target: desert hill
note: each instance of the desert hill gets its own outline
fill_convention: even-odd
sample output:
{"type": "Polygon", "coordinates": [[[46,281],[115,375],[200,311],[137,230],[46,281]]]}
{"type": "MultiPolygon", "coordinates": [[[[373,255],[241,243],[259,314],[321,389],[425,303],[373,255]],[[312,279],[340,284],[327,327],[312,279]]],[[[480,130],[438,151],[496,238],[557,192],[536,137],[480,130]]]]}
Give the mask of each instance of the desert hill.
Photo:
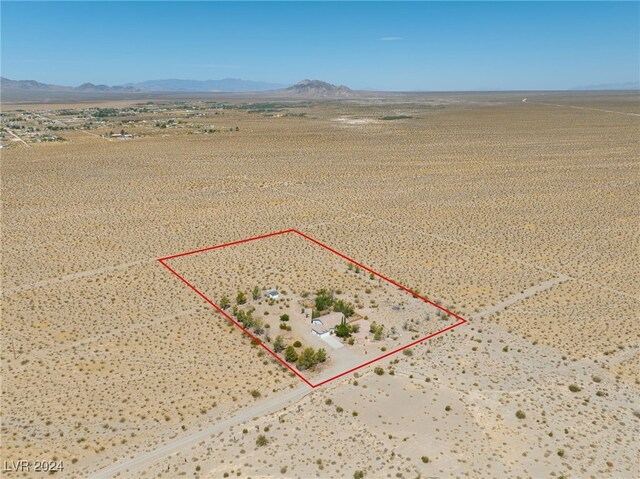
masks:
{"type": "Polygon", "coordinates": [[[315,98],[318,97],[338,97],[343,98],[357,96],[357,93],[347,87],[342,85],[338,86],[324,81],[304,79],[298,83],[285,89],[284,92],[295,95],[315,98]]]}

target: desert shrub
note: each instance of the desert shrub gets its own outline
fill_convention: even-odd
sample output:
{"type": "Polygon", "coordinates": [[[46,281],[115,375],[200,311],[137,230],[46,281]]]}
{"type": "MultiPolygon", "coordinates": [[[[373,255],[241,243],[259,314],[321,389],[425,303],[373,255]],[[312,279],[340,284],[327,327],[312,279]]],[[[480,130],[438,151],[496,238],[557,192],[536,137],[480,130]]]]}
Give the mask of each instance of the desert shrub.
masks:
{"type": "Polygon", "coordinates": [[[413,351],[410,349],[407,349],[403,350],[403,352],[404,355],[409,357],[413,356],[413,351]]]}
{"type": "Polygon", "coordinates": [[[280,317],[280,321],[289,321],[290,318],[288,314],[282,314],[280,317]]]}
{"type": "Polygon", "coordinates": [[[375,374],[379,375],[383,375],[384,373],[384,369],[381,367],[376,367],[374,370],[375,374]]]}
{"type": "Polygon", "coordinates": [[[429,460],[428,456],[422,456],[421,459],[423,463],[429,463],[430,460],[429,460]]]}
{"type": "Polygon", "coordinates": [[[305,370],[310,368],[316,365],[317,363],[314,349],[310,347],[306,347],[302,352],[299,357],[296,365],[299,370],[305,370]]]}
{"type": "Polygon", "coordinates": [[[327,357],[326,350],[322,348],[321,348],[317,350],[315,354],[315,358],[318,363],[322,363],[326,361],[327,357]]]}
{"type": "Polygon", "coordinates": [[[262,447],[267,445],[268,444],[268,440],[265,435],[262,434],[258,436],[256,440],[256,446],[258,447],[262,447]]]}
{"type": "Polygon", "coordinates": [[[559,457],[563,457],[565,456],[565,452],[564,449],[558,449],[557,454],[559,457]]]}
{"type": "Polygon", "coordinates": [[[569,385],[569,390],[574,393],[582,391],[581,390],[581,389],[578,385],[574,384],[570,384],[572,385],[569,385]]]}
{"type": "Polygon", "coordinates": [[[353,476],[354,478],[355,479],[363,479],[364,477],[364,471],[360,470],[356,470],[358,471],[355,471],[353,476]]]}
{"type": "Polygon", "coordinates": [[[275,352],[279,353],[285,349],[284,342],[282,336],[278,335],[275,339],[273,347],[275,352]]]}
{"type": "Polygon", "coordinates": [[[302,346],[302,343],[300,341],[296,340],[293,344],[294,347],[298,348],[302,346]]]}
{"type": "Polygon", "coordinates": [[[451,410],[451,406],[449,405],[448,404],[445,408],[445,411],[449,412],[451,410]]]}
{"type": "Polygon", "coordinates": [[[257,390],[255,389],[250,391],[251,396],[255,399],[261,397],[261,393],[257,390]]]}
{"type": "Polygon", "coordinates": [[[285,360],[290,363],[296,362],[298,359],[298,355],[293,346],[288,346],[285,351],[285,360]]]}
{"type": "Polygon", "coordinates": [[[325,401],[326,406],[327,405],[331,405],[333,402],[331,398],[327,398],[325,401]]]}
{"type": "Polygon", "coordinates": [[[244,304],[248,301],[244,292],[238,292],[237,296],[236,297],[236,302],[239,306],[240,305],[244,304]]]}
{"type": "Polygon", "coordinates": [[[515,414],[518,419],[524,419],[526,418],[526,414],[521,410],[518,410],[515,414]]]}
{"type": "Polygon", "coordinates": [[[230,307],[230,301],[229,299],[226,295],[222,297],[219,302],[220,306],[223,310],[225,310],[230,307]]]}
{"type": "Polygon", "coordinates": [[[342,322],[334,328],[334,333],[339,337],[347,337],[351,335],[352,329],[350,325],[343,318],[342,322]]]}

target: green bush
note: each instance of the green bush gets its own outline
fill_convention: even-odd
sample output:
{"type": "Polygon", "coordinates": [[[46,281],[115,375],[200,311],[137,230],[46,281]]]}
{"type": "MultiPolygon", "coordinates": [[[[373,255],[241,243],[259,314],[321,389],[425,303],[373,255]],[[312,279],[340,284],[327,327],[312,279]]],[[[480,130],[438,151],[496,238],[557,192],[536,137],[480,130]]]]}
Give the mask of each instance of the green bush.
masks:
{"type": "Polygon", "coordinates": [[[323,311],[331,307],[334,301],[333,294],[325,289],[322,289],[316,292],[315,304],[317,311],[323,311]]]}
{"type": "Polygon", "coordinates": [[[321,348],[317,350],[315,354],[315,358],[318,363],[322,363],[326,361],[327,357],[327,355],[325,349],[321,348]]]}
{"type": "Polygon", "coordinates": [[[296,362],[298,359],[298,355],[293,346],[288,346],[285,351],[285,361],[286,361],[290,363],[296,362]]]}
{"type": "Polygon", "coordinates": [[[240,305],[244,304],[248,301],[244,292],[238,292],[236,299],[237,304],[240,305]]]}
{"type": "Polygon", "coordinates": [[[353,305],[343,300],[339,300],[334,302],[333,307],[334,311],[340,312],[347,318],[351,317],[355,313],[355,309],[353,305]]]}
{"type": "Polygon", "coordinates": [[[311,368],[317,364],[315,352],[313,348],[307,346],[300,355],[297,362],[297,368],[300,370],[305,370],[311,368]]]}
{"type": "Polygon", "coordinates": [[[273,349],[274,348],[275,353],[279,353],[285,349],[283,337],[279,335],[275,337],[273,349]]]}

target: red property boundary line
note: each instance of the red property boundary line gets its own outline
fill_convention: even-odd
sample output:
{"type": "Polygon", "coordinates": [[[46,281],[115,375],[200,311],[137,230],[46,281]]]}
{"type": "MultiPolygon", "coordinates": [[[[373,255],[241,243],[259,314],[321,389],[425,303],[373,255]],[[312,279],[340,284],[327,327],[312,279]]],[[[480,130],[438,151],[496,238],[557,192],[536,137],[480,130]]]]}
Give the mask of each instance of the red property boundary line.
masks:
{"type": "Polygon", "coordinates": [[[235,325],[279,362],[312,388],[316,388],[392,355],[467,323],[466,319],[428,299],[421,296],[400,284],[339,252],[325,244],[295,229],[289,229],[209,247],[194,250],[160,258],[156,260],[216,310],[235,325]],[[318,383],[314,384],[309,381],[294,368],[282,359],[259,339],[212,301],[168,264],[167,261],[186,256],[230,246],[289,233],[294,233],[352,263],[421,300],[456,318],[458,322],[443,329],[435,332],[357,366],[318,383]]]}

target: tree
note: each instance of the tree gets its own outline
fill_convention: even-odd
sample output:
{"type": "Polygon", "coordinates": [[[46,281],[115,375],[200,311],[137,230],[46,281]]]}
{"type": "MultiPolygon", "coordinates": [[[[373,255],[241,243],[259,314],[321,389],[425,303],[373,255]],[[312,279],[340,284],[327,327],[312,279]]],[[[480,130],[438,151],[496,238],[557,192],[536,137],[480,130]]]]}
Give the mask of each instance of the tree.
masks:
{"type": "Polygon", "coordinates": [[[258,286],[255,286],[252,291],[252,296],[253,300],[258,300],[260,297],[260,290],[258,286]]]}
{"type": "Polygon", "coordinates": [[[298,359],[298,355],[294,348],[291,345],[286,348],[285,353],[285,360],[290,363],[296,362],[298,359]]]}
{"type": "Polygon", "coordinates": [[[288,319],[290,319],[288,314],[282,314],[280,317],[280,321],[284,321],[285,322],[290,320],[288,319]]]}
{"type": "Polygon", "coordinates": [[[325,289],[320,289],[316,294],[315,305],[317,310],[322,311],[328,309],[332,305],[334,301],[333,294],[325,289]]]}
{"type": "Polygon", "coordinates": [[[241,304],[243,304],[247,302],[247,295],[240,291],[236,297],[236,303],[241,304]]]}
{"type": "Polygon", "coordinates": [[[310,368],[316,365],[316,358],[314,349],[310,347],[306,347],[303,351],[299,357],[297,363],[297,368],[300,370],[305,370],[310,368]]]}
{"type": "Polygon", "coordinates": [[[275,352],[279,353],[285,349],[284,342],[282,336],[278,335],[275,339],[273,347],[275,352]]]}
{"type": "Polygon", "coordinates": [[[334,311],[340,312],[347,318],[351,317],[355,313],[355,309],[353,305],[343,300],[339,300],[334,302],[333,307],[334,311]]]}
{"type": "Polygon", "coordinates": [[[228,309],[230,305],[230,301],[228,297],[225,294],[220,300],[220,307],[224,310],[228,309]]]}
{"type": "Polygon", "coordinates": [[[252,323],[253,331],[258,335],[262,334],[264,331],[264,325],[263,321],[259,318],[254,318],[256,319],[250,318],[252,319],[252,323]]]}
{"type": "Polygon", "coordinates": [[[347,324],[345,319],[343,318],[340,324],[335,327],[334,331],[337,337],[347,337],[351,335],[351,327],[347,324]]]}
{"type": "Polygon", "coordinates": [[[317,350],[315,354],[315,360],[319,363],[323,363],[326,361],[327,357],[327,355],[325,349],[321,348],[317,350]]]}

